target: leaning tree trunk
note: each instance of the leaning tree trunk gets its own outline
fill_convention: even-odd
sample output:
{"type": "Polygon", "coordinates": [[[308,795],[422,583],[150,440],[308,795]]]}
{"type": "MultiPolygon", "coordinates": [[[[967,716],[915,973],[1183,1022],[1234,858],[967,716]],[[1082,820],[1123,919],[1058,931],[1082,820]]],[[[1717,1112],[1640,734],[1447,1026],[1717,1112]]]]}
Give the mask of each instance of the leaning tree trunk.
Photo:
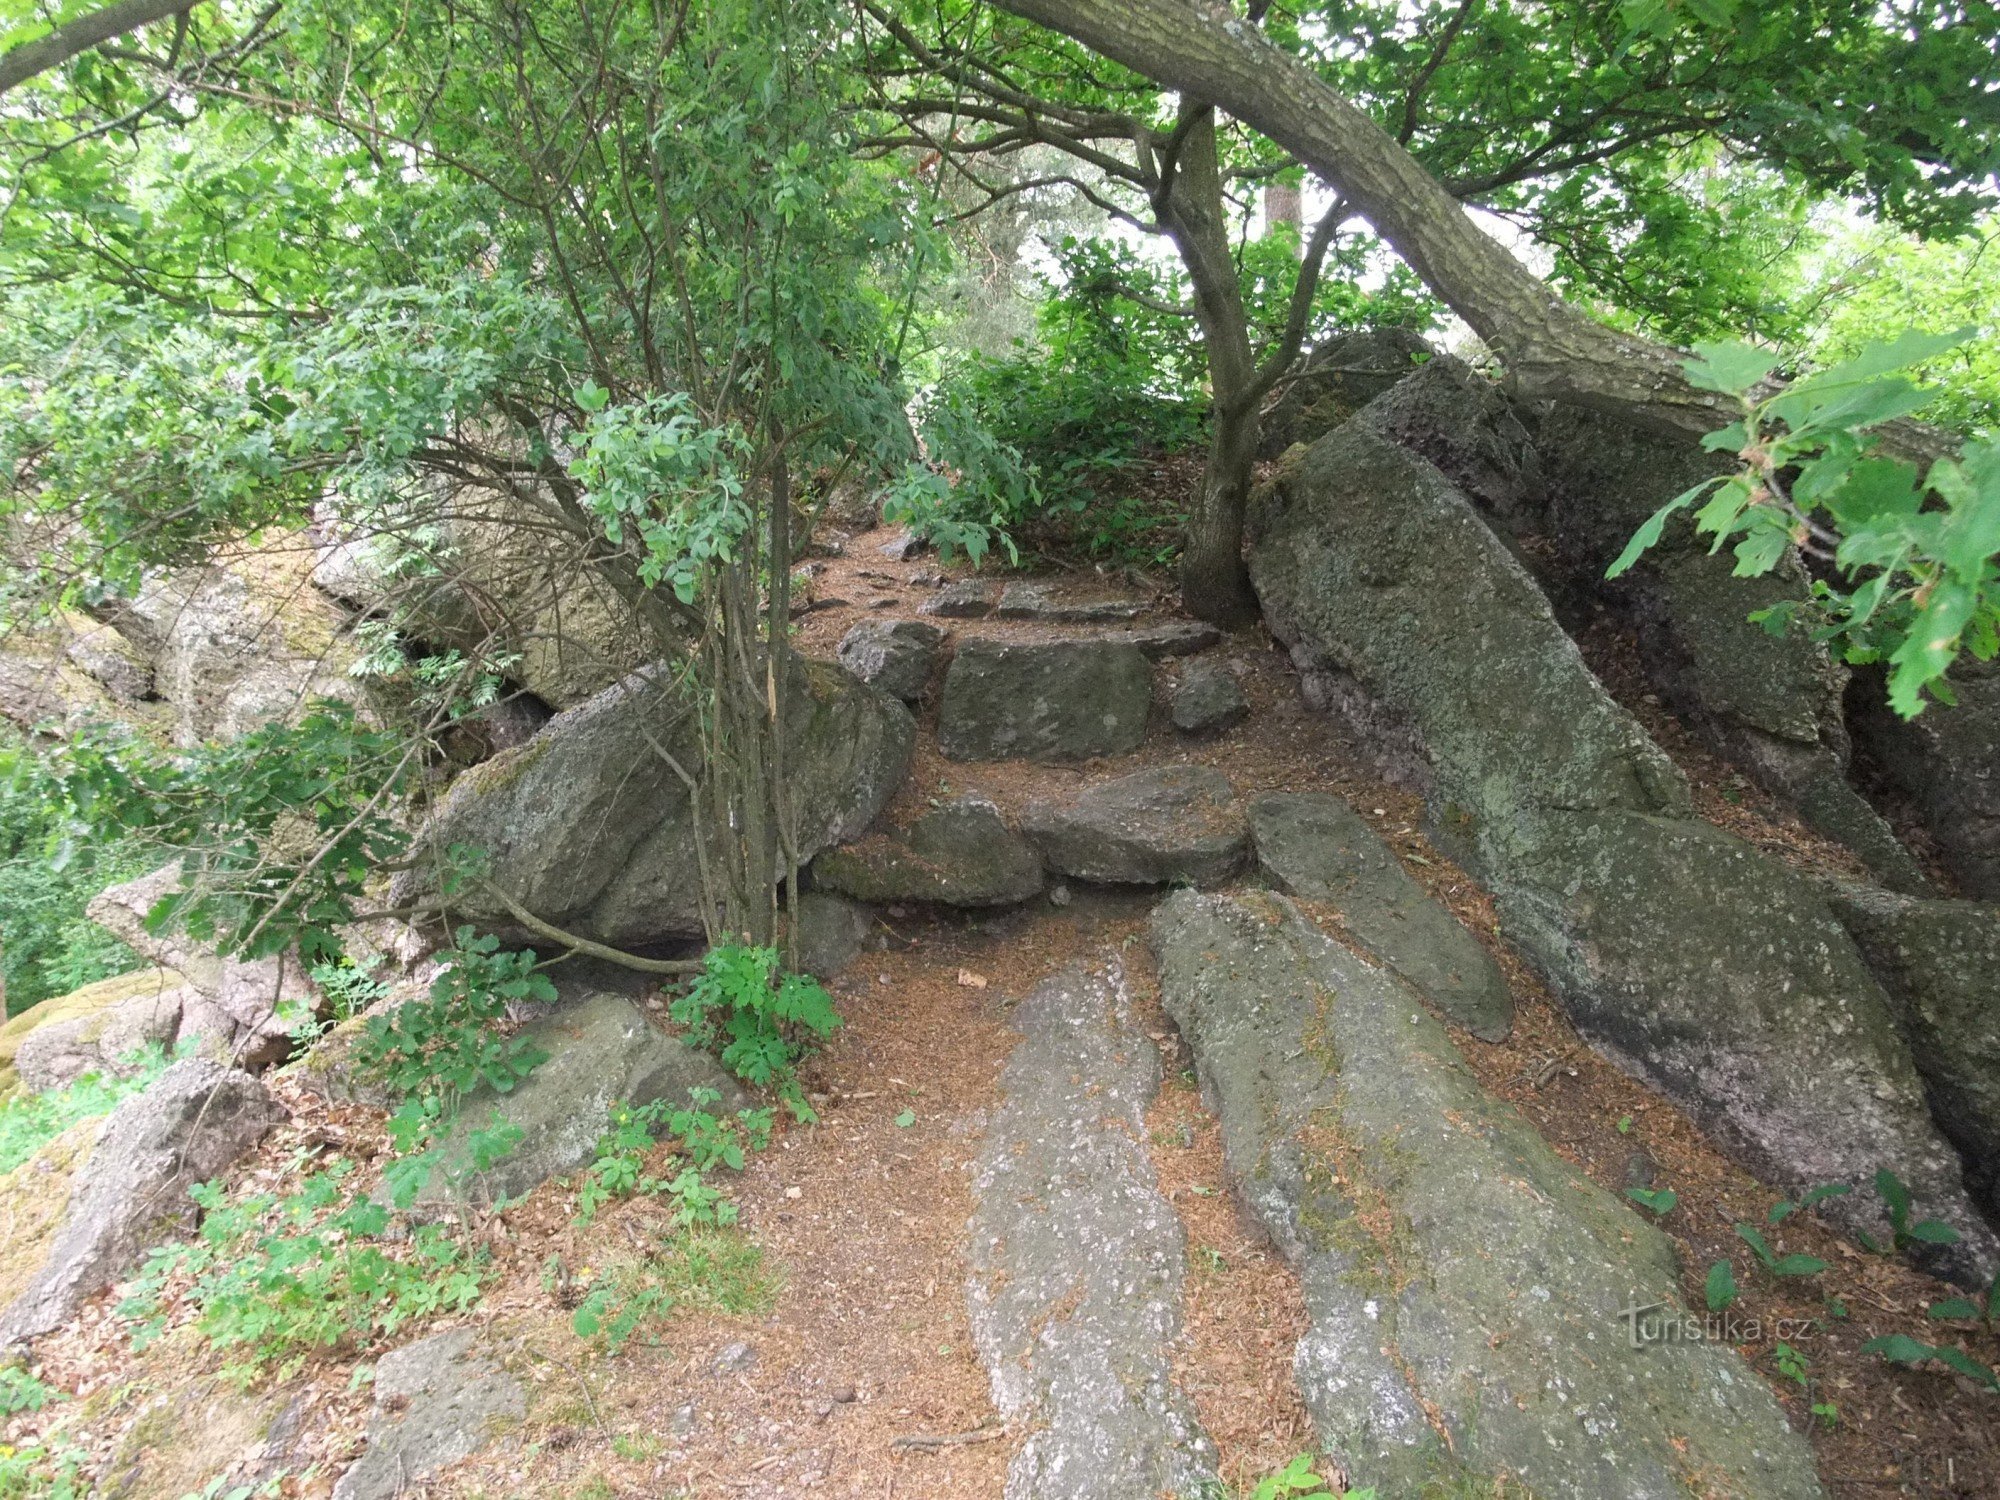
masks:
{"type": "Polygon", "coordinates": [[[1520,394],[1533,398],[1561,398],[1653,425],[1703,433],[1736,415],[1722,399],[1688,384],[1675,350],[1601,325],[1570,306],[1471,219],[1440,182],[1369,116],[1218,0],[997,0],[1002,8],[1063,33],[1197,101],[1222,108],[1291,152],[1345,197],[1432,289],[1496,351],[1520,394]]]}
{"type": "Polygon", "coordinates": [[[1255,382],[1257,371],[1224,211],[1213,111],[1205,108],[1182,129],[1177,159],[1167,165],[1159,216],[1189,272],[1209,370],[1212,405],[1211,441],[1198,496],[1187,522],[1181,575],[1183,604],[1193,616],[1232,630],[1256,620],[1258,609],[1242,554],[1243,523],[1260,428],[1255,382]]]}

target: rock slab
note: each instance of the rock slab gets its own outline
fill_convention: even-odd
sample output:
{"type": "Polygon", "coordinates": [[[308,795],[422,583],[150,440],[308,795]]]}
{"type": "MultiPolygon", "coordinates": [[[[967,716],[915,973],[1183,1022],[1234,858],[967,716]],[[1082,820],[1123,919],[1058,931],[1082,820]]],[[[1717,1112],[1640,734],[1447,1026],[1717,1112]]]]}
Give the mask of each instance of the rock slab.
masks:
{"type": "Polygon", "coordinates": [[[592,1160],[614,1103],[642,1105],[661,1098],[683,1103],[697,1089],[712,1089],[720,1098],[715,1110],[734,1110],[746,1100],[742,1090],[712,1057],[662,1032],[626,997],[598,991],[583,996],[523,1032],[548,1058],[508,1094],[498,1095],[485,1085],[466,1096],[441,1146],[442,1161],[416,1202],[418,1212],[433,1213],[517,1197],[547,1179],[575,1171],[592,1160]],[[484,1172],[469,1171],[468,1136],[490,1125],[494,1113],[523,1132],[516,1149],[484,1172]]]}
{"type": "Polygon", "coordinates": [[[1160,1084],[1159,1054],[1134,1022],[1124,977],[1115,967],[1103,977],[1072,968],[1041,983],[1015,1010],[1014,1023],[1024,1036],[1002,1074],[1003,1099],[976,1164],[968,1297],[973,1338],[1001,1415],[1030,1429],[1010,1468],[1005,1500],[1155,1500],[1160,1494],[1193,1494],[1215,1479],[1215,1453],[1172,1378],[1172,1349],[1180,1334],[1186,1247],[1179,1218],[1160,1190],[1145,1147],[1145,1113],[1160,1084]]]}
{"type": "Polygon", "coordinates": [[[1007,826],[993,803],[973,796],[928,811],[907,827],[889,830],[820,854],[811,866],[816,886],[871,903],[911,901],[965,907],[1009,905],[1030,899],[1044,888],[1042,865],[1033,846],[1007,826]]]}
{"type": "Polygon", "coordinates": [[[334,1485],[333,1500],[394,1500],[435,1473],[482,1450],[505,1426],[522,1421],[528,1412],[525,1392],[519,1381],[476,1345],[472,1330],[457,1330],[427,1337],[384,1356],[375,1367],[375,1404],[368,1424],[366,1449],[334,1485]]]}
{"type": "Polygon", "coordinates": [[[146,1091],[126,1099],[105,1121],[85,1171],[73,1186],[68,1207],[40,1273],[0,1315],[0,1348],[43,1336],[69,1319],[85,1299],[137,1266],[148,1250],[193,1222],[188,1187],[213,1178],[257,1144],[283,1113],[255,1077],[204,1058],[189,1058],[171,1066],[146,1091]]]}
{"type": "Polygon", "coordinates": [[[945,633],[937,627],[913,620],[862,621],[851,628],[840,642],[836,652],[841,665],[861,681],[869,683],[907,702],[921,698],[935,671],[945,633]]]}
{"type": "Polygon", "coordinates": [[[1266,795],[1251,802],[1250,821],[1258,863],[1265,874],[1291,895],[1336,906],[1345,933],[1475,1036],[1494,1043],[1505,1039],[1512,1027],[1512,999],[1506,980],[1490,954],[1446,909],[1423,890],[1361,816],[1336,795],[1303,793],[1266,795]]]}
{"type": "Polygon", "coordinates": [[[1152,695],[1151,666],[1138,648],[1128,643],[1079,639],[1022,643],[975,637],[960,642],[944,682],[937,733],[940,752],[954,760],[1026,759],[1051,763],[1129,752],[1143,741],[1152,695]]]}
{"type": "Polygon", "coordinates": [[[1390,1495],[1487,1493],[1503,1476],[1546,1500],[1642,1500],[1733,1495],[1743,1500],[1813,1500],[1821,1495],[1810,1452],[1763,1383],[1725,1343],[1643,1338],[1641,1316],[1681,1318],[1673,1249],[1665,1237],[1557,1156],[1520,1115],[1482,1090],[1442,1028],[1401,985],[1319,932],[1285,899],[1175,893],[1156,912],[1150,929],[1167,1008],[1193,1051],[1204,1095],[1219,1117],[1231,1183],[1301,1279],[1310,1323],[1294,1367],[1322,1446],[1360,1484],[1390,1495]]]}
{"type": "Polygon", "coordinates": [[[1176,728],[1187,734],[1202,735],[1219,733],[1243,721],[1250,713],[1248,700],[1240,683],[1222,664],[1210,661],[1196,663],[1186,669],[1172,699],[1171,716],[1176,728]]]}
{"type": "Polygon", "coordinates": [[[1232,783],[1220,772],[1200,764],[1157,767],[1093,785],[1068,800],[1045,799],[1030,804],[1022,815],[1022,829],[1054,873],[1110,884],[1214,884],[1228,879],[1242,867],[1248,854],[1248,822],[1232,783]]]}

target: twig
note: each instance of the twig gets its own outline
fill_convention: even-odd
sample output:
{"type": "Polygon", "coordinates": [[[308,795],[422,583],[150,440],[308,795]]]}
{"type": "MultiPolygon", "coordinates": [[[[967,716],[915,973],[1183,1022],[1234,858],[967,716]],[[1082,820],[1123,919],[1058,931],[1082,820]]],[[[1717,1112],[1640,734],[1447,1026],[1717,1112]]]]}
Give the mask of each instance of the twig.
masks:
{"type": "Polygon", "coordinates": [[[899,1437],[893,1440],[891,1447],[896,1450],[936,1451],[941,1449],[989,1442],[1005,1436],[1010,1430],[1005,1423],[987,1425],[961,1432],[945,1434],[912,1434],[899,1437]]]}
{"type": "Polygon", "coordinates": [[[598,958],[641,972],[671,975],[687,975],[702,973],[706,965],[700,960],[659,960],[646,958],[570,933],[539,918],[492,881],[480,881],[481,886],[501,903],[513,918],[535,934],[562,944],[574,951],[598,958]]]}
{"type": "Polygon", "coordinates": [[[556,1365],[574,1378],[582,1391],[590,1414],[601,1435],[608,1439],[612,1436],[602,1417],[587,1381],[577,1369],[563,1360],[532,1345],[527,1345],[528,1352],[535,1357],[556,1365]]]}

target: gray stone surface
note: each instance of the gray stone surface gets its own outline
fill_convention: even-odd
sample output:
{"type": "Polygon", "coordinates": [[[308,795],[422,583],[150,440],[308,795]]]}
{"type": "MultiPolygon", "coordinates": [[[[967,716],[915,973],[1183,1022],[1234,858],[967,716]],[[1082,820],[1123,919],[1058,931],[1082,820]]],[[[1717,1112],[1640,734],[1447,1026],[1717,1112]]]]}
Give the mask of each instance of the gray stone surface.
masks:
{"type": "Polygon", "coordinates": [[[1005,585],[993,610],[995,618],[1068,623],[1091,623],[1132,620],[1144,611],[1144,603],[1130,599],[1108,598],[1084,600],[1061,599],[1054,596],[1045,584],[1016,580],[1005,585]]]}
{"type": "Polygon", "coordinates": [[[1428,895],[1363,819],[1337,795],[1302,793],[1262,795],[1250,804],[1250,823],[1258,864],[1283,890],[1309,901],[1333,904],[1345,934],[1414,986],[1450,1018],[1485,1041],[1503,1041],[1512,1029],[1512,999],[1505,979],[1491,955],[1451,913],[1428,895]]]}
{"type": "Polygon", "coordinates": [[[977,637],[961,641],[945,678],[937,731],[940,752],[956,760],[1023,758],[1038,761],[1066,761],[1130,751],[1143,741],[1151,702],[1152,676],[1147,658],[1130,643],[1078,639],[1018,643],[977,637]]]}
{"type": "Polygon", "coordinates": [[[811,889],[800,894],[797,966],[801,972],[824,978],[840,971],[862,951],[872,918],[864,908],[837,894],[811,889]]]}
{"type": "Polygon", "coordinates": [[[1408,329],[1386,327],[1336,335],[1312,351],[1302,369],[1264,419],[1258,457],[1276,458],[1294,443],[1310,443],[1347,420],[1354,411],[1407,376],[1420,362],[1436,357],[1425,339],[1408,329]]]}
{"type": "MultiPolygon", "coordinates": [[[[1884,994],[1815,890],[1779,861],[1693,817],[1681,776],[1591,674],[1534,582],[1433,466],[1355,422],[1289,461],[1252,505],[1250,567],[1268,622],[1301,667],[1348,685],[1349,701],[1372,705],[1382,718],[1354,717],[1364,735],[1394,723],[1419,750],[1433,837],[1494,894],[1504,933],[1539,970],[1579,1029],[1602,1050],[1670,1096],[1751,1169],[1788,1191],[1832,1180],[1864,1185],[1885,1165],[1909,1182],[1928,1214],[1951,1222],[1966,1238],[1937,1265],[1955,1276],[2000,1266],[2000,1246],[1965,1193],[1956,1156],[1926,1113],[1922,1085],[1884,994]]],[[[1831,1200],[1831,1213],[1854,1227],[1872,1227],[1866,1194],[1831,1200]]]]}
{"type": "Polygon", "coordinates": [[[715,1109],[730,1112],[744,1104],[746,1095],[714,1058],[657,1029],[630,999],[599,991],[564,1006],[522,1033],[549,1057],[509,1093],[501,1096],[485,1085],[466,1096],[440,1147],[441,1159],[415,1206],[427,1214],[467,1203],[485,1206],[499,1199],[517,1197],[547,1179],[574,1171],[593,1160],[596,1143],[608,1126],[612,1104],[644,1105],[660,1098],[682,1103],[697,1088],[713,1089],[721,1098],[715,1109]],[[482,1174],[471,1171],[466,1149],[468,1135],[491,1124],[494,1112],[524,1133],[515,1150],[482,1174]]]}
{"type": "Polygon", "coordinates": [[[1224,637],[1219,629],[1204,622],[1188,621],[1171,621],[1110,633],[1104,638],[1135,645],[1150,661],[1197,654],[1218,644],[1224,637]]]}
{"type": "Polygon", "coordinates": [[[1022,813],[1022,829],[1052,872],[1093,881],[1118,884],[1215,883],[1228,879],[1243,866],[1249,851],[1248,822],[1231,782],[1219,771],[1196,764],[1152,768],[1108,781],[1094,783],[1067,800],[1037,800],[1022,813]]]}
{"type": "Polygon", "coordinates": [[[992,613],[994,588],[988,581],[981,579],[967,579],[944,584],[934,596],[920,604],[919,613],[945,618],[979,618],[992,613]]]}
{"type": "Polygon", "coordinates": [[[366,1449],[334,1485],[333,1500],[394,1500],[438,1472],[479,1452],[527,1415],[526,1394],[520,1382],[477,1344],[474,1331],[461,1329],[421,1339],[384,1356],[375,1366],[375,1404],[368,1424],[366,1449]]]}
{"type": "Polygon", "coordinates": [[[226,1069],[209,1059],[191,1058],[174,1064],[143,1092],[126,1099],[106,1119],[86,1169],[79,1177],[41,1272],[0,1315],[0,1348],[30,1341],[64,1324],[87,1298],[136,1267],[150,1249],[193,1223],[194,1211],[187,1188],[214,1177],[257,1144],[283,1114],[260,1083],[246,1072],[226,1069]]]}
{"type": "MultiPolygon", "coordinates": [[[[691,717],[652,671],[638,673],[551,721],[531,743],[461,775],[418,833],[418,850],[440,859],[455,844],[485,850],[493,884],[544,921],[617,945],[701,936],[700,883],[687,791],[660,750],[670,752],[690,774],[700,775],[699,737],[691,717]]],[[[798,816],[801,857],[861,833],[901,783],[914,745],[915,723],[902,703],[827,663],[797,662],[789,701],[787,761],[798,816]]],[[[523,940],[503,902],[476,887],[454,897],[453,916],[523,940]]],[[[394,882],[391,899],[400,906],[428,897],[436,888],[437,866],[428,858],[394,882]]]]}
{"type": "Polygon", "coordinates": [[[1033,846],[1007,826],[992,802],[976,797],[967,797],[926,812],[905,828],[893,828],[822,853],[812,864],[816,885],[871,903],[914,901],[965,907],[1013,905],[1039,894],[1044,884],[1040,860],[1033,846]]]}
{"type": "Polygon", "coordinates": [[[1124,976],[1114,967],[1103,977],[1072,968],[1041,983],[1013,1012],[1023,1038],[1001,1075],[1003,1098],[976,1164],[967,1292],[974,1344],[991,1380],[994,1404],[1004,1417],[1028,1429],[1009,1471],[1006,1500],[1154,1500],[1162,1494],[1190,1495],[1215,1477],[1216,1455],[1172,1378],[1173,1349],[1180,1334],[1185,1251],[1180,1219],[1160,1191],[1145,1145],[1145,1113],[1161,1081],[1158,1053],[1134,1020],[1124,976]]]}
{"type": "Polygon", "coordinates": [[[852,627],[840,642],[836,652],[842,665],[856,677],[908,702],[922,697],[936,669],[945,632],[918,620],[865,620],[852,627]]]}
{"type": "Polygon", "coordinates": [[[1171,716],[1175,727],[1185,733],[1200,735],[1219,733],[1243,721],[1251,712],[1248,699],[1236,677],[1221,662],[1203,661],[1186,667],[1172,697],[1171,716]]]}
{"type": "Polygon", "coordinates": [[[1846,887],[1832,896],[1834,910],[1889,994],[1927,1090],[1933,1114],[1964,1160],[1968,1185],[1987,1211],[2000,1221],[2000,907],[1971,901],[1913,899],[1878,890],[1846,887]]]}
{"type": "Polygon", "coordinates": [[[61,1088],[87,1073],[127,1071],[131,1059],[150,1047],[171,1048],[180,1028],[187,986],[137,995],[97,1013],[54,1022],[36,1028],[21,1041],[13,1061],[23,1086],[32,1093],[61,1088]]]}
{"type": "Polygon", "coordinates": [[[1623,1309],[1657,1307],[1656,1316],[1683,1316],[1672,1243],[1557,1155],[1521,1116],[1482,1090],[1445,1033],[1404,987],[1316,930],[1281,896],[1206,896],[1181,891],[1156,910],[1151,930],[1166,1006],[1193,1052],[1205,1097],[1221,1119],[1224,1156],[1233,1186],[1299,1276],[1311,1325],[1297,1350],[1295,1371],[1323,1451],[1384,1496],[1489,1493],[1500,1476],[1546,1500],[1661,1500],[1722,1495],[1790,1500],[1821,1496],[1810,1452],[1761,1380],[1722,1342],[1635,1340],[1623,1309]]]}

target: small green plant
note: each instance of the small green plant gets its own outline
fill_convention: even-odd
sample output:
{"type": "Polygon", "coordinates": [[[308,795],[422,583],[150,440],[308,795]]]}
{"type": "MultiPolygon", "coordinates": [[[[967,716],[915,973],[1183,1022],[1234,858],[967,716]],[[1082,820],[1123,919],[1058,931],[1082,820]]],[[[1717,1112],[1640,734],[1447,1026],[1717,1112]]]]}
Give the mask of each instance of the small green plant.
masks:
{"type": "Polygon", "coordinates": [[[1780,1374],[1802,1386],[1810,1384],[1810,1359],[1789,1343],[1780,1341],[1773,1349],[1773,1360],[1780,1374]]]}
{"type": "Polygon", "coordinates": [[[600,1340],[616,1354],[648,1324],[661,1321],[677,1311],[715,1312],[738,1317],[767,1309],[776,1290],[775,1280],[764,1269],[761,1249],[741,1234],[725,1227],[682,1228],[667,1239],[656,1254],[609,1268],[586,1287],[571,1323],[580,1338],[600,1340]]]}
{"type": "Polygon", "coordinates": [[[171,1061],[163,1049],[153,1044],[123,1058],[117,1072],[88,1072],[64,1087],[40,1094],[18,1093],[0,1103],[0,1172],[11,1171],[72,1125],[110,1113],[122,1100],[144,1090],[171,1061]]]}
{"type": "Polygon", "coordinates": [[[1927,1314],[1934,1319],[1946,1321],[1973,1321],[1981,1323],[1989,1334],[2000,1330],[2000,1276],[1996,1276],[1985,1292],[1977,1297],[1954,1297],[1931,1304],[1927,1314]]]}
{"type": "Polygon", "coordinates": [[[1658,1217],[1664,1217],[1673,1211],[1678,1201],[1676,1192],[1671,1187],[1654,1190],[1636,1187],[1626,1189],[1626,1196],[1658,1217]]]}
{"type": "Polygon", "coordinates": [[[1829,1401],[1814,1404],[1811,1408],[1812,1415],[1817,1418],[1826,1429],[1831,1430],[1838,1426],[1840,1419],[1840,1412],[1837,1404],[1829,1401]]]}
{"type": "Polygon", "coordinates": [[[688,1106],[676,1109],[669,1100],[656,1100],[642,1106],[612,1105],[610,1129],[601,1137],[578,1194],[577,1226],[586,1227],[606,1201],[634,1195],[669,1196],[677,1201],[677,1220],[684,1225],[728,1225],[735,1221],[735,1207],[705,1179],[716,1166],[742,1171],[748,1151],[761,1151],[769,1142],[774,1115],[770,1107],[740,1110],[732,1120],[719,1119],[709,1109],[720,1097],[711,1089],[692,1090],[688,1106]],[[645,1158],[664,1137],[674,1137],[683,1167],[673,1176],[651,1176],[644,1171],[645,1158]]]}
{"type": "Polygon", "coordinates": [[[201,1184],[189,1191],[205,1215],[197,1239],[155,1249],[119,1313],[141,1321],[134,1340],[141,1347],[163,1328],[166,1297],[174,1289],[197,1309],[196,1327],[215,1348],[239,1354],[226,1372],[245,1385],[274,1365],[281,1378],[295,1371],[311,1351],[392,1334],[411,1322],[445,1311],[463,1311],[478,1300],[485,1277],[485,1253],[470,1251],[441,1224],[420,1224],[392,1242],[390,1210],[364,1197],[352,1196],[353,1164],[338,1158],[289,1195],[254,1194],[234,1199],[217,1183],[201,1184]]]}
{"type": "Polygon", "coordinates": [[[10,1417],[23,1412],[39,1411],[52,1401],[62,1399],[64,1393],[46,1384],[20,1364],[0,1367],[0,1417],[10,1417]]]}
{"type": "Polygon", "coordinates": [[[1795,1213],[1811,1209],[1821,1202],[1848,1194],[1853,1190],[1850,1184],[1832,1183],[1814,1187],[1804,1194],[1797,1200],[1779,1200],[1767,1213],[1767,1224],[1776,1226],[1795,1213]]]}
{"type": "Polygon", "coordinates": [[[499,1032],[511,1003],[554,1000],[556,991],[546,976],[538,972],[532,951],[500,952],[497,940],[462,926],[455,935],[456,947],[444,956],[446,965],[426,996],[370,1020],[357,1051],[358,1060],[400,1095],[438,1097],[443,1114],[461,1097],[483,1084],[504,1095],[515,1087],[546,1057],[531,1041],[499,1032]]]}
{"type": "Polygon", "coordinates": [[[1875,1176],[1875,1187],[1885,1206],[1890,1223],[1891,1237],[1886,1243],[1864,1233],[1859,1236],[1863,1244],[1876,1253],[1886,1254],[1896,1251],[1908,1251],[1920,1245],[1945,1246],[1957,1243],[1960,1238],[1958,1231],[1942,1221],[1932,1219],[1912,1220],[1913,1202],[1907,1186],[1892,1170],[1883,1167],[1875,1176]]]}
{"type": "MultiPolygon", "coordinates": [[[[1261,1479],[1251,1492],[1251,1500],[1336,1500],[1315,1471],[1315,1456],[1309,1452],[1299,1454],[1283,1468],[1261,1479]]],[[[1347,1491],[1344,1496],[1372,1493],[1347,1491]]]]}
{"type": "Polygon", "coordinates": [[[722,945],[708,950],[704,970],[670,1006],[670,1014],[701,1046],[720,1047],[719,1058],[736,1075],[757,1088],[776,1084],[793,1095],[792,1071],[805,1046],[828,1037],[841,1023],[831,997],[812,976],[781,972],[775,948],[722,945]]]}
{"type": "Polygon", "coordinates": [[[1722,1312],[1732,1305],[1739,1293],[1730,1262],[1722,1259],[1711,1266],[1705,1278],[1704,1290],[1706,1306],[1712,1312],[1722,1312]]]}
{"type": "Polygon", "coordinates": [[[84,1469],[88,1455],[81,1449],[61,1440],[26,1442],[17,1447],[0,1445],[0,1500],[78,1500],[83,1500],[94,1491],[84,1469]]]}
{"type": "Polygon", "coordinates": [[[1633,1117],[1628,1114],[1620,1117],[1616,1124],[1617,1131],[1621,1134],[1629,1134],[1634,1126],[1633,1117]]]}
{"type": "Polygon", "coordinates": [[[1862,1352],[1879,1354],[1886,1361],[1914,1368],[1934,1360],[1992,1392],[2000,1393],[2000,1374],[1953,1346],[1927,1344],[1904,1334],[1894,1334],[1871,1339],[1862,1345],[1862,1352]]]}
{"type": "Polygon", "coordinates": [[[1806,1277],[1819,1274],[1826,1269],[1827,1263],[1816,1257],[1799,1253],[1781,1254],[1774,1250],[1762,1233],[1753,1226],[1739,1222],[1735,1227],[1737,1235],[1750,1247],[1758,1262],[1767,1273],[1775,1277],[1806,1277]]]}

